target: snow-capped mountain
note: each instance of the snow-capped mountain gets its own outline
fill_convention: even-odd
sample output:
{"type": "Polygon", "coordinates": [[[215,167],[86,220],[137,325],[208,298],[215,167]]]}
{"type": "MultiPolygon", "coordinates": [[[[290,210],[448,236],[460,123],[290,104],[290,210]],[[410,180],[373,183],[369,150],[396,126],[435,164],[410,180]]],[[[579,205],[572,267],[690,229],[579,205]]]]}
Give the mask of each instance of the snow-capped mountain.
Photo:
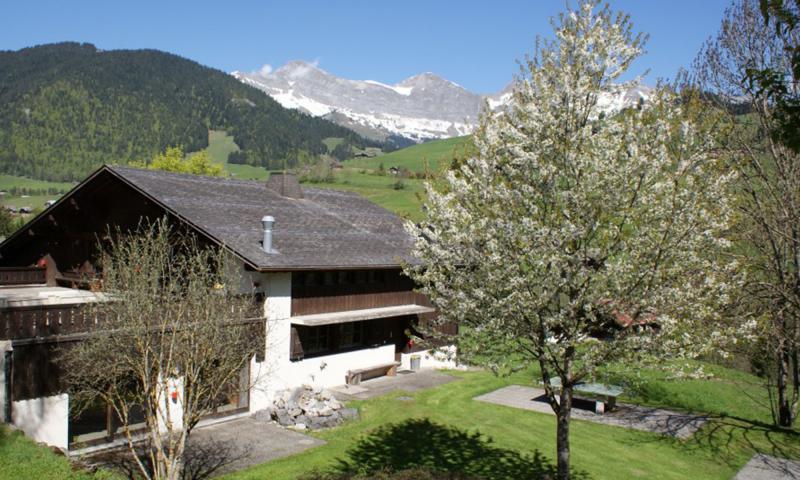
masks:
{"type": "MultiPolygon", "coordinates": [[[[457,84],[429,72],[414,76],[393,85],[367,80],[351,80],[338,77],[318,68],[316,64],[300,61],[293,61],[274,71],[267,69],[250,73],[236,71],[231,74],[241,81],[264,91],[285,107],[298,109],[312,115],[324,117],[354,130],[367,137],[383,140],[392,137],[402,137],[417,142],[429,139],[452,137],[471,133],[477,125],[479,114],[485,100],[492,109],[501,108],[511,98],[512,84],[494,95],[480,95],[469,91],[457,84]]],[[[648,87],[638,86],[627,91],[614,92],[601,99],[610,111],[637,103],[640,97],[646,99],[649,92],[648,87]]]]}

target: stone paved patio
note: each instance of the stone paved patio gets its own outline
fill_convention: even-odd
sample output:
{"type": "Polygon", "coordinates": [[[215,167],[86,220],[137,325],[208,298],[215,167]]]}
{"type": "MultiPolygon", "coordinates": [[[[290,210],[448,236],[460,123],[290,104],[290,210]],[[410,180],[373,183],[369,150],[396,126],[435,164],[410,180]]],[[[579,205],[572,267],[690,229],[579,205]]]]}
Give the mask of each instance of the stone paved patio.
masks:
{"type": "MultiPolygon", "coordinates": [[[[594,402],[575,399],[572,417],[576,419],[658,433],[681,439],[688,438],[707,421],[707,417],[660,409],[625,404],[618,404],[614,411],[603,414],[597,414],[593,412],[594,402]]],[[[516,385],[512,385],[474,398],[474,400],[529,410],[553,415],[553,411],[547,402],[544,389],[516,385]]]]}
{"type": "Polygon", "coordinates": [[[448,383],[458,379],[458,378],[433,369],[414,372],[410,371],[399,371],[395,377],[381,377],[364,381],[359,385],[345,385],[329,388],[336,398],[343,401],[358,399],[363,400],[383,395],[395,391],[412,392],[429,388],[448,383]]]}
{"type": "Polygon", "coordinates": [[[271,460],[295,454],[316,446],[327,443],[322,440],[289,430],[272,423],[259,421],[249,417],[237,419],[218,423],[196,429],[190,437],[190,444],[197,445],[218,454],[227,454],[230,458],[235,460],[215,473],[215,475],[236,471],[271,460]]]}
{"type": "Polygon", "coordinates": [[[777,458],[761,454],[756,454],[751,459],[734,478],[734,480],[771,480],[800,479],[800,462],[777,458]]]}

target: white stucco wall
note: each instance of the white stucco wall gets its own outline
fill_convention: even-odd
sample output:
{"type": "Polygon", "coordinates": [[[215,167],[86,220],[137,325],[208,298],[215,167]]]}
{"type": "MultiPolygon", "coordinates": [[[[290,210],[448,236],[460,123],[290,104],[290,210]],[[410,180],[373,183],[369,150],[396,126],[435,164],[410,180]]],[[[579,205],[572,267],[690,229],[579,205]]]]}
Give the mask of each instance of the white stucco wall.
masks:
{"type": "Polygon", "coordinates": [[[234,279],[238,279],[235,287],[238,293],[245,294],[249,294],[265,292],[267,288],[267,279],[269,274],[247,270],[244,267],[244,263],[237,259],[232,259],[228,264],[231,270],[228,274],[234,279]]]}
{"type": "Polygon", "coordinates": [[[293,384],[288,376],[287,370],[290,364],[291,330],[290,318],[291,314],[291,273],[269,273],[260,275],[257,280],[266,295],[264,308],[266,320],[265,360],[259,363],[254,360],[251,364],[251,374],[250,411],[254,412],[269,407],[275,392],[283,390],[293,384]]]}
{"type": "Polygon", "coordinates": [[[163,388],[159,388],[159,400],[158,419],[159,431],[164,432],[168,432],[168,425],[171,425],[173,430],[179,430],[183,428],[183,410],[182,399],[184,398],[183,385],[183,377],[177,378],[171,377],[167,379],[166,393],[163,388]]]}
{"type": "Polygon", "coordinates": [[[422,351],[410,354],[401,354],[401,364],[400,369],[406,370],[411,368],[411,355],[420,355],[420,368],[452,369],[459,368],[456,361],[456,346],[448,346],[438,349],[434,349],[422,351]]]}
{"type": "Polygon", "coordinates": [[[287,378],[295,382],[293,386],[307,384],[325,388],[344,384],[348,370],[394,362],[395,346],[390,344],[378,347],[367,348],[344,353],[323,356],[292,362],[287,370],[287,378]]]}
{"type": "MultiPolygon", "coordinates": [[[[246,278],[242,280],[242,289],[252,288],[254,284],[266,294],[264,309],[266,318],[266,353],[264,362],[251,361],[251,385],[249,408],[252,413],[269,407],[276,393],[305,384],[323,387],[337,386],[345,383],[347,371],[352,369],[393,362],[395,357],[395,345],[388,345],[323,356],[292,362],[290,358],[291,340],[291,273],[261,273],[245,272],[246,278]]],[[[450,347],[452,351],[452,359],[433,351],[421,352],[421,368],[457,368],[455,360],[455,347],[450,347]]],[[[410,355],[403,355],[401,368],[410,368],[410,355]]]]}
{"type": "Polygon", "coordinates": [[[67,393],[59,395],[12,402],[12,423],[21,430],[29,437],[36,441],[67,450],[68,446],[68,427],[69,401],[67,393]]]}

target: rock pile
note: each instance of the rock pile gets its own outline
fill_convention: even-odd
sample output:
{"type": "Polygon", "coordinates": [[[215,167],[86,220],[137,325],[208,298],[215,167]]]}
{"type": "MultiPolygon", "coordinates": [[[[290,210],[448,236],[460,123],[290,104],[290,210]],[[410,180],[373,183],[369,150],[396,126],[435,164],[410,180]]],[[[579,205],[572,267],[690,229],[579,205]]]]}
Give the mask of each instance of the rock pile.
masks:
{"type": "Polygon", "coordinates": [[[317,430],[323,428],[336,426],[347,419],[356,417],[359,413],[353,408],[345,408],[343,404],[337,401],[330,392],[321,388],[307,385],[293,389],[289,389],[278,395],[273,405],[268,411],[270,418],[283,426],[290,427],[302,430],[306,429],[317,430]]]}

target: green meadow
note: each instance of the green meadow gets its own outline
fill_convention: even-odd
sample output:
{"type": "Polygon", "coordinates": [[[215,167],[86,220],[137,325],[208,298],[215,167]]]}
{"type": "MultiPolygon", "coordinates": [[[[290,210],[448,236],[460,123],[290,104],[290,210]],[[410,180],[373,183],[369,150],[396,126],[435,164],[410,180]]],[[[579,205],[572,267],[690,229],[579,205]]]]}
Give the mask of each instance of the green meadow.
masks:
{"type": "Polygon", "coordinates": [[[381,164],[387,169],[391,167],[405,168],[411,171],[420,172],[429,171],[436,172],[442,167],[447,165],[454,157],[463,157],[471,152],[471,137],[463,136],[423,143],[371,158],[356,158],[345,161],[345,166],[353,168],[375,170],[379,169],[381,164]]]}

